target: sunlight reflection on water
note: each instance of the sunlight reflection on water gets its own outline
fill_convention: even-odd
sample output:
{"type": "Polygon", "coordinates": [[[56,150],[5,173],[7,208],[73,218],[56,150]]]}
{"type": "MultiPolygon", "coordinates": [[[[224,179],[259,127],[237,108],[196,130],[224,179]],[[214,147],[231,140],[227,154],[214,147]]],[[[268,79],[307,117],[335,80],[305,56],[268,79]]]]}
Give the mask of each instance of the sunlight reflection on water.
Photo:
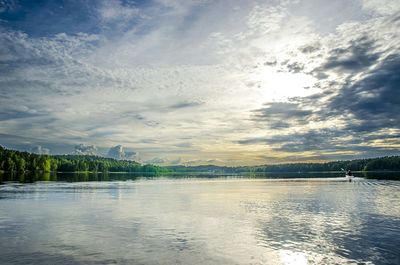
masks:
{"type": "Polygon", "coordinates": [[[400,182],[357,179],[352,184],[338,179],[301,179],[291,180],[235,179],[218,179],[161,179],[107,182],[39,182],[31,184],[8,183],[0,186],[0,264],[228,264],[400,264],[400,211],[399,198],[400,182]]]}

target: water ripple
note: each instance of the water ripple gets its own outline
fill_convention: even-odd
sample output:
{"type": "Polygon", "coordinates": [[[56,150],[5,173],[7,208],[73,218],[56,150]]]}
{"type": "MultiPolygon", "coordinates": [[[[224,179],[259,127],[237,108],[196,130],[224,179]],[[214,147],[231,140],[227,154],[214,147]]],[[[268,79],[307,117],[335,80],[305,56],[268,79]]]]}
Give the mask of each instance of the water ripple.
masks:
{"type": "Polygon", "coordinates": [[[43,182],[31,184],[8,183],[0,187],[0,264],[224,264],[400,264],[400,225],[399,182],[371,180],[357,178],[351,183],[338,179],[297,179],[293,180],[226,179],[198,180],[144,180],[125,182],[91,182],[79,183],[43,182]]]}

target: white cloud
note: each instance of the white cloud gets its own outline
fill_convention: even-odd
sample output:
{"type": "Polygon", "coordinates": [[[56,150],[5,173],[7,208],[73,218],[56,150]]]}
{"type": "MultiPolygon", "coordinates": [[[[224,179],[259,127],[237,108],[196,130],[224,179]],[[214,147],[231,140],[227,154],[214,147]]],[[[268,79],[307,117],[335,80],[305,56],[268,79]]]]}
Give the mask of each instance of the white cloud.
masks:
{"type": "MultiPolygon", "coordinates": [[[[266,127],[251,120],[252,110],[262,108],[263,104],[273,101],[289,101],[295,96],[304,98],[329,88],[333,93],[324,99],[328,101],[349,77],[360,78],[331,68],[323,72],[314,70],[322,66],[335,48],[345,48],[353,41],[365,35],[380,47],[379,51],[386,54],[398,53],[398,30],[387,22],[388,17],[373,17],[361,22],[357,20],[362,14],[354,14],[355,20],[346,20],[339,14],[332,14],[331,19],[341,25],[327,33],[316,29],[317,22],[311,14],[298,14],[293,10],[303,3],[292,1],[276,3],[261,1],[158,1],[158,5],[138,6],[116,1],[102,1],[96,11],[102,24],[99,34],[82,33],[73,35],[65,33],[39,38],[15,30],[2,28],[0,32],[0,61],[6,66],[0,77],[0,100],[2,112],[13,119],[0,120],[1,133],[26,137],[31,136],[54,143],[59,142],[71,146],[78,142],[94,143],[104,148],[121,144],[142,154],[144,160],[172,163],[178,157],[183,161],[209,161],[209,157],[221,159],[217,163],[235,163],[248,157],[246,163],[264,163],[258,156],[262,153],[275,151],[262,145],[251,147],[234,145],[240,138],[264,136],[266,127]],[[319,78],[324,73],[327,79],[319,78]]],[[[337,116],[335,121],[313,122],[306,126],[299,124],[287,130],[308,130],[326,127],[342,122],[337,116]]],[[[380,10],[375,1],[364,1],[365,10],[377,10],[382,16],[389,13],[380,10]]],[[[322,106],[316,103],[304,107],[316,110],[322,106]]],[[[286,130],[267,131],[270,135],[281,134],[286,130]]]]}
{"type": "Polygon", "coordinates": [[[97,147],[94,145],[78,144],[80,145],[76,145],[75,148],[74,152],[71,154],[78,155],[90,155],[95,156],[93,155],[98,155],[97,151],[97,147]]]}
{"type": "Polygon", "coordinates": [[[38,154],[49,154],[50,152],[50,150],[46,148],[41,147],[43,146],[37,145],[39,146],[36,146],[32,148],[31,148],[30,152],[38,154]]]}
{"type": "Polygon", "coordinates": [[[124,20],[131,20],[137,17],[140,13],[139,9],[132,5],[124,4],[119,0],[103,0],[101,6],[98,10],[102,20],[106,23],[124,20]]]}
{"type": "Polygon", "coordinates": [[[129,160],[140,161],[139,156],[140,155],[136,152],[130,151],[126,151],[124,147],[121,145],[116,145],[118,146],[111,147],[108,152],[107,155],[109,157],[120,160],[129,160]]]}
{"type": "Polygon", "coordinates": [[[363,0],[363,8],[369,11],[371,11],[379,15],[395,15],[399,13],[400,11],[400,2],[396,0],[363,0]]]}

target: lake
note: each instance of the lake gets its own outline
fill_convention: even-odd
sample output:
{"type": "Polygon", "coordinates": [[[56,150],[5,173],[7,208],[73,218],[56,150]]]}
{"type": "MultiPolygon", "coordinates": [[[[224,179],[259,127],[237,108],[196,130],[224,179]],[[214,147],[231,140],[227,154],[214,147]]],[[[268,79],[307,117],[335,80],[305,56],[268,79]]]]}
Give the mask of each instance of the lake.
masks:
{"type": "Polygon", "coordinates": [[[400,181],[357,178],[352,182],[346,182],[339,178],[297,178],[281,179],[234,177],[207,178],[145,178],[135,177],[131,180],[103,181],[70,182],[58,181],[38,181],[33,183],[5,182],[0,186],[0,264],[203,264],[400,264],[400,181]]]}

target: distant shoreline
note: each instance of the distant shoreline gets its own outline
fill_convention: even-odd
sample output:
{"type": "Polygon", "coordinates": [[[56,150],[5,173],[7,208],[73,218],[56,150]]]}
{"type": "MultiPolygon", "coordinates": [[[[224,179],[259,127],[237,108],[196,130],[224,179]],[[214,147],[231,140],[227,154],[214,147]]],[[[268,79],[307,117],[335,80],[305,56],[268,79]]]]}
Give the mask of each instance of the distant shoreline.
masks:
{"type": "Polygon", "coordinates": [[[390,156],[374,158],[349,160],[343,161],[334,161],[322,163],[295,163],[277,164],[253,166],[222,166],[210,165],[188,166],[183,165],[169,166],[160,166],[149,164],[141,164],[137,162],[96,156],[78,155],[43,155],[6,149],[0,146],[0,170],[12,172],[46,172],[69,173],[92,173],[103,174],[126,173],[153,175],[190,174],[225,174],[230,175],[251,174],[255,175],[260,174],[275,174],[283,173],[287,174],[300,173],[331,173],[342,172],[345,170],[350,170],[354,172],[400,172],[400,156],[390,156]]]}

